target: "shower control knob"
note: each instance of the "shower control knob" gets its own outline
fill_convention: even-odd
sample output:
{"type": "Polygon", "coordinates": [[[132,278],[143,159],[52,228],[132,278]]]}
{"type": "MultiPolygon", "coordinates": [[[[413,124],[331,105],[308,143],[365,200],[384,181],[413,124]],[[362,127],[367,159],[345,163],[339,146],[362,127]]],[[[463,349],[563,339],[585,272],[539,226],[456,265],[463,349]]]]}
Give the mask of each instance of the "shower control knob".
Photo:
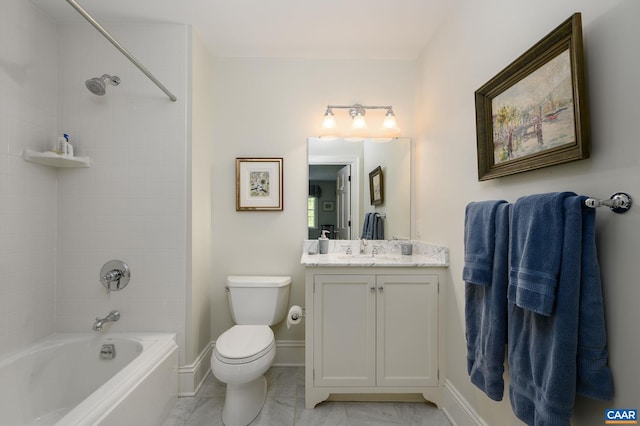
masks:
{"type": "Polygon", "coordinates": [[[124,288],[129,282],[131,274],[130,270],[127,264],[119,260],[113,260],[106,263],[103,266],[100,272],[100,280],[102,284],[107,290],[107,292],[114,291],[118,291],[124,288]]]}

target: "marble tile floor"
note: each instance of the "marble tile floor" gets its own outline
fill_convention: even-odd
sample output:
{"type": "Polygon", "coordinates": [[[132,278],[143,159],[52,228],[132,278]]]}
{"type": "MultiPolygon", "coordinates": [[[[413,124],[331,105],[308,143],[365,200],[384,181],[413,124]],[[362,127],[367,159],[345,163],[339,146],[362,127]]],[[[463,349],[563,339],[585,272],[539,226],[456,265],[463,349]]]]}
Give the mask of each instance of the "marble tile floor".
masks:
{"type": "MultiPolygon", "coordinates": [[[[250,426],[385,426],[398,425],[451,426],[452,424],[441,410],[429,403],[361,402],[324,402],[311,409],[304,409],[304,367],[273,367],[265,374],[268,382],[267,398],[262,410],[250,426]]],[[[181,397],[162,426],[198,426],[223,425],[221,415],[226,387],[210,374],[195,397],[181,397]]]]}

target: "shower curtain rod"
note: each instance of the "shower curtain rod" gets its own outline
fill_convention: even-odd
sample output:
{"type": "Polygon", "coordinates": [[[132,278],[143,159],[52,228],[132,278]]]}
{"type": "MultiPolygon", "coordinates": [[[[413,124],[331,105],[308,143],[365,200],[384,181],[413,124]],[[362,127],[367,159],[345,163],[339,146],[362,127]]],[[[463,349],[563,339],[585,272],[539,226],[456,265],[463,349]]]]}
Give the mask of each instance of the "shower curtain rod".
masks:
{"type": "Polygon", "coordinates": [[[175,102],[178,99],[154,76],[121,44],[103,27],[84,9],[74,0],[66,0],[70,5],[92,25],[109,41],[126,57],[135,65],[154,83],[168,96],[170,100],[175,102]]]}

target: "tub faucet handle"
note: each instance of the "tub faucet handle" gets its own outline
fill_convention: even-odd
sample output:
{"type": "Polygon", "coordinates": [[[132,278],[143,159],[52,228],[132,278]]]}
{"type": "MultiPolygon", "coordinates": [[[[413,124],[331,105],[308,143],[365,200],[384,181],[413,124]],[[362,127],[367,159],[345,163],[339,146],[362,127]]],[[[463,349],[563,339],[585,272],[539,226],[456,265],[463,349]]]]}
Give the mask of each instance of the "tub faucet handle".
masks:
{"type": "Polygon", "coordinates": [[[118,260],[113,260],[106,263],[102,268],[100,272],[100,281],[106,289],[108,295],[110,291],[118,291],[124,288],[129,282],[131,274],[129,267],[126,263],[118,260]]]}

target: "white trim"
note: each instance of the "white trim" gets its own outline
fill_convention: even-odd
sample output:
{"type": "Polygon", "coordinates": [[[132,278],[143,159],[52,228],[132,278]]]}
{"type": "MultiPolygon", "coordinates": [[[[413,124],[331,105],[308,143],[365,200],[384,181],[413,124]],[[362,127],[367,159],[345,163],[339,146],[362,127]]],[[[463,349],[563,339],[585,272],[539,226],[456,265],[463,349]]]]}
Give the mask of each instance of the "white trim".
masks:
{"type": "Polygon", "coordinates": [[[179,390],[179,397],[195,396],[200,387],[206,378],[210,370],[210,360],[214,345],[213,341],[207,345],[196,358],[192,364],[184,365],[178,367],[179,390]]]}
{"type": "MultiPolygon", "coordinates": [[[[184,365],[178,367],[179,393],[179,397],[195,396],[197,392],[203,383],[210,371],[210,361],[213,350],[215,346],[215,341],[211,341],[201,352],[192,364],[184,365]]],[[[276,342],[276,356],[273,366],[286,366],[303,367],[305,356],[305,344],[304,340],[280,340],[276,342]]]]}
{"type": "Polygon", "coordinates": [[[276,343],[276,357],[272,366],[304,367],[305,363],[305,340],[278,340],[276,343]]]}
{"type": "Polygon", "coordinates": [[[448,379],[444,381],[443,404],[442,409],[454,426],[487,426],[487,424],[471,406],[467,401],[448,379]]]}
{"type": "MultiPolygon", "coordinates": [[[[349,164],[351,167],[351,202],[350,200],[351,208],[351,239],[358,239],[361,228],[360,209],[360,188],[364,185],[360,178],[361,160],[359,157],[351,155],[308,155],[308,165],[345,165],[349,164]]],[[[307,169],[307,182],[309,181],[308,168],[307,169]]]]}

